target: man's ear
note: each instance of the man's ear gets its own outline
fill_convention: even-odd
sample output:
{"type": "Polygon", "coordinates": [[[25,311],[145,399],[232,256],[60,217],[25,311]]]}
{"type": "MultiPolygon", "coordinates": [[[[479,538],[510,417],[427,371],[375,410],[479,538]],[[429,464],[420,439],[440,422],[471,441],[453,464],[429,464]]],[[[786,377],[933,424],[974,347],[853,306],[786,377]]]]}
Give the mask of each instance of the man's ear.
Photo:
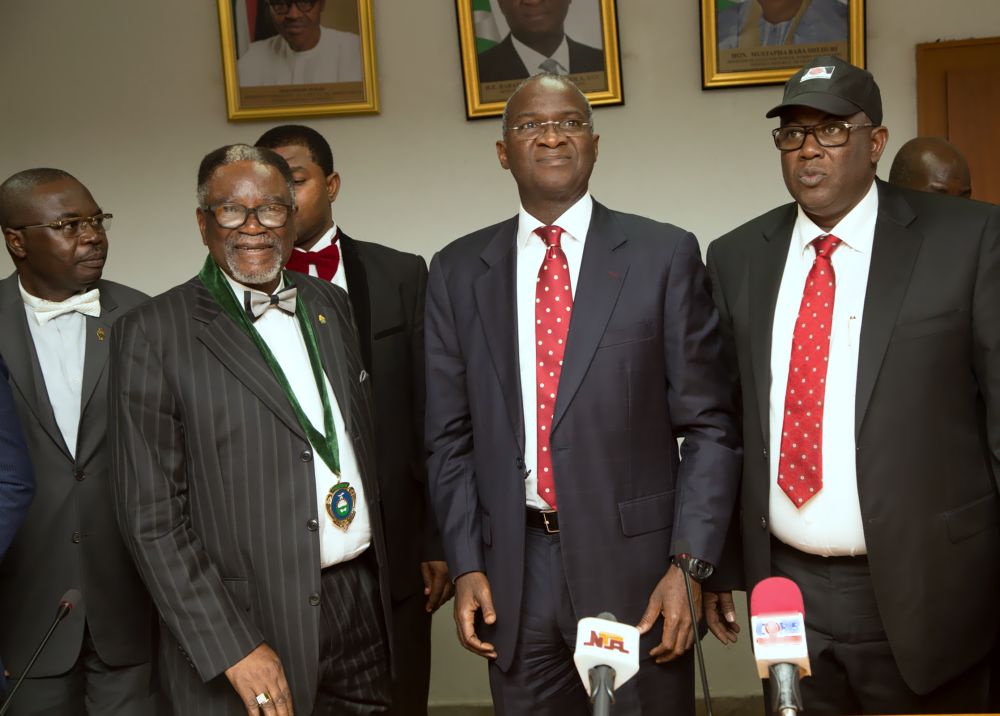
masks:
{"type": "Polygon", "coordinates": [[[341,179],[338,172],[334,171],[330,175],[326,177],[326,183],[328,198],[331,204],[335,202],[341,187],[341,179]]]}
{"type": "Polygon", "coordinates": [[[23,233],[19,230],[7,228],[3,230],[4,240],[8,251],[14,258],[24,258],[26,254],[23,238],[23,233]]]}
{"type": "Polygon", "coordinates": [[[196,218],[203,242],[203,244],[207,246],[206,231],[206,219],[204,211],[200,208],[196,208],[196,218]]]}
{"type": "Polygon", "coordinates": [[[503,169],[509,170],[509,165],[506,146],[505,142],[501,140],[497,140],[496,145],[497,153],[500,164],[503,169]]]}

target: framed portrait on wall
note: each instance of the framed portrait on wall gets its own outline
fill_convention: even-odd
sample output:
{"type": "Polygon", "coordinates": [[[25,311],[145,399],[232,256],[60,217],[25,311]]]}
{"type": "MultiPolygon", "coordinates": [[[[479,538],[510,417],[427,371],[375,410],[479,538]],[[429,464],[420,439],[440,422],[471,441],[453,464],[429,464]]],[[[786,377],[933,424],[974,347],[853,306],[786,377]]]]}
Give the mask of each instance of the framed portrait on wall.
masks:
{"type": "Polygon", "coordinates": [[[217,0],[228,115],[229,120],[301,117],[342,114],[375,113],[379,111],[375,61],[372,0],[217,0]]]}
{"type": "Polygon", "coordinates": [[[784,83],[799,68],[818,55],[834,55],[859,67],[865,67],[865,0],[701,0],[701,32],[703,89],[784,83]]]}
{"type": "Polygon", "coordinates": [[[459,29],[460,54],[463,72],[467,115],[469,119],[501,115],[507,98],[519,84],[530,76],[546,71],[570,76],[594,105],[623,104],[623,97],[615,0],[548,0],[538,3],[523,3],[516,0],[455,0],[459,29]]]}

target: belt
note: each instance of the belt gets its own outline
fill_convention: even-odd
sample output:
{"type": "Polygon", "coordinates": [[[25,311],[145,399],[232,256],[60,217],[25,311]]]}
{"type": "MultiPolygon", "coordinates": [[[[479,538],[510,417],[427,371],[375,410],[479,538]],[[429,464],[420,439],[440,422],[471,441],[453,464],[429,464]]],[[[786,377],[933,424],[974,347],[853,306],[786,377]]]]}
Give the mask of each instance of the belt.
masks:
{"type": "Polygon", "coordinates": [[[526,521],[527,527],[542,530],[549,534],[556,534],[560,532],[559,523],[558,512],[554,510],[539,511],[531,508],[526,508],[526,521]]]}

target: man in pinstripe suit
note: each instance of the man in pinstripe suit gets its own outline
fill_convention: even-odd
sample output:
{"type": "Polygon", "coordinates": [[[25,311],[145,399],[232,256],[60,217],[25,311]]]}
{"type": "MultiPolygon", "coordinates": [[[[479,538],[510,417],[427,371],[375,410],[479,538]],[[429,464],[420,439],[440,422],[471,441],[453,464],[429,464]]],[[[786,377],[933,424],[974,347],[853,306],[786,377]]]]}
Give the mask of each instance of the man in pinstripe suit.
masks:
{"type": "Polygon", "coordinates": [[[388,591],[378,489],[373,470],[371,397],[346,293],[324,281],[281,272],[294,242],[292,176],[284,159],[268,150],[233,144],[206,155],[199,170],[197,221],[210,255],[198,276],[158,297],[123,319],[114,336],[111,381],[115,497],[124,534],[161,615],[161,677],[177,714],[370,714],[384,712],[389,694],[388,591]]]}

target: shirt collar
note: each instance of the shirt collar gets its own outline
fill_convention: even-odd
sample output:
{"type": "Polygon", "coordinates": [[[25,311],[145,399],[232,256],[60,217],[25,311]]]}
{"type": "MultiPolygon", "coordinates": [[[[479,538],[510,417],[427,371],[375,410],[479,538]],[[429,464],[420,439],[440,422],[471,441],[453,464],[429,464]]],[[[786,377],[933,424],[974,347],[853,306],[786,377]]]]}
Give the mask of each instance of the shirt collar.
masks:
{"type": "Polygon", "coordinates": [[[830,231],[825,231],[819,227],[806,215],[801,206],[797,206],[797,216],[794,233],[794,238],[801,253],[805,253],[813,240],[823,235],[832,234],[839,238],[849,248],[862,254],[870,254],[872,250],[875,223],[878,210],[878,194],[876,182],[873,181],[867,193],[830,231]]]}
{"type": "Polygon", "coordinates": [[[541,64],[548,59],[553,59],[560,65],[567,75],[570,71],[570,64],[568,43],[565,33],[560,44],[550,58],[538,52],[517,39],[512,33],[511,35],[512,43],[518,55],[532,76],[542,71],[541,64]]]}
{"type": "MultiPolygon", "coordinates": [[[[311,252],[318,252],[328,247],[333,243],[338,231],[338,226],[334,220],[332,227],[325,233],[320,238],[309,250],[311,252]]],[[[303,251],[305,250],[296,247],[292,250],[299,251],[303,251]]]]}
{"type": "Polygon", "coordinates": [[[99,296],[99,289],[94,288],[81,294],[77,294],[66,299],[60,302],[50,301],[30,294],[23,286],[18,275],[17,284],[22,300],[22,302],[34,313],[40,310],[47,310],[65,303],[71,301],[75,302],[80,300],[82,296],[87,295],[93,292],[99,296]]]}
{"type": "MultiPolygon", "coordinates": [[[[269,295],[264,292],[241,284],[219,268],[226,279],[238,302],[242,306],[243,304],[244,292],[249,291],[253,293],[257,293],[263,295],[269,295]]],[[[279,276],[279,283],[273,293],[277,293],[285,288],[284,279],[284,271],[279,276]]]]}
{"type": "MultiPolygon", "coordinates": [[[[593,200],[589,191],[552,223],[563,229],[563,239],[569,238],[583,244],[586,239],[590,224],[593,210],[593,200]]],[[[535,229],[546,225],[526,211],[522,204],[518,216],[517,246],[519,250],[524,249],[532,238],[541,242],[541,238],[534,234],[535,229]]]]}

